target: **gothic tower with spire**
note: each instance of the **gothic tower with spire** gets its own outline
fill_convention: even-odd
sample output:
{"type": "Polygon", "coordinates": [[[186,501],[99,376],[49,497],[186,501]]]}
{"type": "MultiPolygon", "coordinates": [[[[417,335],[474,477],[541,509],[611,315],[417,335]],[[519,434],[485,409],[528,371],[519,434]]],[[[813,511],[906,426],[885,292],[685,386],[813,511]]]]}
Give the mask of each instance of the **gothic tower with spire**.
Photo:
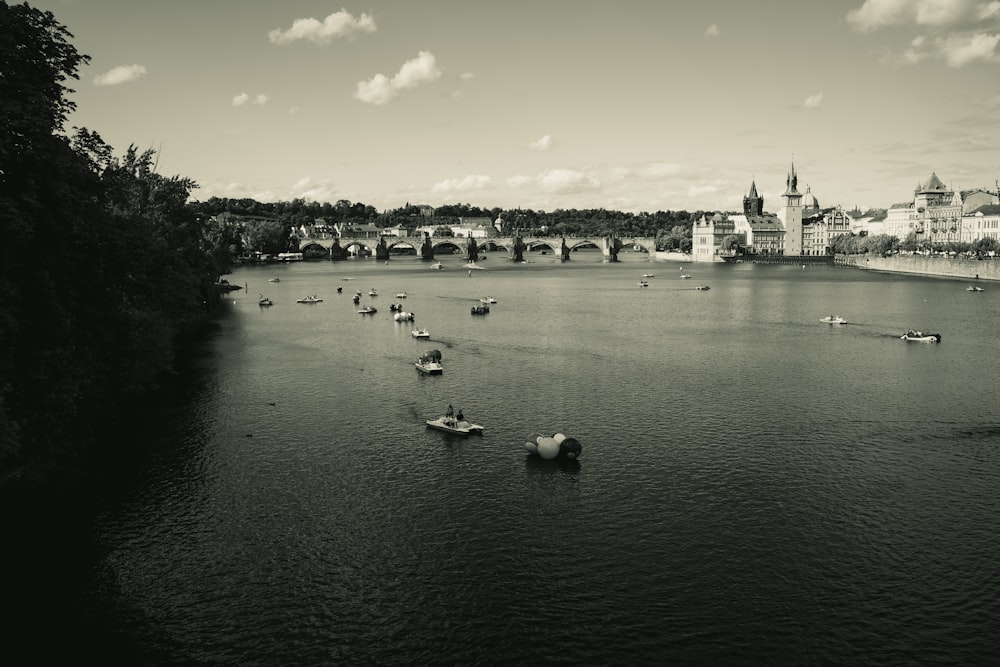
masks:
{"type": "Polygon", "coordinates": [[[749,218],[759,216],[763,214],[763,197],[759,195],[756,188],[755,181],[752,181],[751,187],[749,192],[743,199],[743,214],[749,218]]]}
{"type": "Polygon", "coordinates": [[[781,196],[781,203],[777,215],[783,225],[785,233],[784,244],[784,255],[789,256],[797,256],[802,254],[803,248],[802,238],[803,234],[802,215],[802,196],[797,189],[797,176],[793,161],[786,180],[786,190],[781,196]]]}

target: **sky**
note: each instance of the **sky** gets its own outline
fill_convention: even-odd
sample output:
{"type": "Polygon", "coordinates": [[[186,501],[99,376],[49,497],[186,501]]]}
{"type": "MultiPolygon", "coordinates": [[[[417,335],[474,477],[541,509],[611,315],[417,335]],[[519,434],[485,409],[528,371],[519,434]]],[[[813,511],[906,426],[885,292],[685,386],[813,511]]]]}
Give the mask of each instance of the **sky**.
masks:
{"type": "Polygon", "coordinates": [[[934,173],[953,189],[995,188],[1000,170],[1000,0],[622,0],[615,2],[584,0],[281,0],[28,0],[66,26],[78,51],[92,58],[71,86],[77,109],[66,125],[97,131],[119,156],[131,145],[158,150],[160,174],[189,177],[199,184],[192,198],[226,197],[276,201],[360,202],[384,210],[411,204],[453,204],[543,210],[601,208],[637,212],[665,210],[738,210],[753,181],[770,211],[776,211],[793,160],[802,193],[808,186],[822,206],[883,207],[913,199],[913,189],[934,173]]]}

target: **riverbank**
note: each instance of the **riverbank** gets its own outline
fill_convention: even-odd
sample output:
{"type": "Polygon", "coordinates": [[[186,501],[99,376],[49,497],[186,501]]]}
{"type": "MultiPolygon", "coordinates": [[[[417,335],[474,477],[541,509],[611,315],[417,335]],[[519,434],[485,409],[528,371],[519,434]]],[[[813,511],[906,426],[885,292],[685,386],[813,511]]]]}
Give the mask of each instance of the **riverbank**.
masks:
{"type": "Polygon", "coordinates": [[[889,273],[908,274],[953,279],[991,281],[1000,281],[1000,260],[994,259],[979,260],[954,257],[911,255],[895,255],[888,257],[865,255],[837,255],[834,262],[838,265],[889,273]]]}

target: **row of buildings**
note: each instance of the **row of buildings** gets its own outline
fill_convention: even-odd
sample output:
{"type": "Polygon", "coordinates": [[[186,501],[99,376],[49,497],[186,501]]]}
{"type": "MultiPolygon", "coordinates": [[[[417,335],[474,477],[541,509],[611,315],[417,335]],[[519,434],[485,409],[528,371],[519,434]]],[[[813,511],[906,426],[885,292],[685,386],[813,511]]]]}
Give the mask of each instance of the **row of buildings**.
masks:
{"type": "Polygon", "coordinates": [[[753,181],[748,194],[743,199],[743,214],[707,214],[694,223],[692,231],[692,260],[697,261],[719,261],[735,252],[731,246],[737,242],[741,251],[756,255],[813,256],[830,256],[834,238],[844,234],[887,234],[903,240],[913,234],[928,244],[955,242],[974,242],[984,238],[1000,239],[1000,193],[981,189],[962,192],[947,187],[935,174],[915,188],[913,200],[892,206],[882,215],[864,217],[857,211],[846,211],[841,206],[822,208],[808,186],[804,194],[798,191],[798,178],[793,162],[787,176],[786,188],[781,197],[777,213],[764,213],[764,201],[753,181]]]}

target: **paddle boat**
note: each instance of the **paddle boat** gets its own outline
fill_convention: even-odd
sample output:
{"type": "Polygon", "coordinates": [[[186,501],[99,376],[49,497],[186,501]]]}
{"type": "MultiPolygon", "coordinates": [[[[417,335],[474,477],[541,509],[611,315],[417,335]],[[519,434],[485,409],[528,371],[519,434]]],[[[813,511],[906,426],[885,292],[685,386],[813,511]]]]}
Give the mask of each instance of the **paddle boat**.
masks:
{"type": "Polygon", "coordinates": [[[443,375],[443,366],[441,363],[441,353],[437,350],[432,350],[420,356],[415,364],[417,370],[424,374],[431,375],[443,375]]]}
{"type": "Polygon", "coordinates": [[[398,298],[407,298],[407,293],[404,291],[397,293],[396,296],[398,298]]]}
{"type": "Polygon", "coordinates": [[[394,321],[399,322],[413,321],[415,317],[414,313],[403,311],[399,311],[394,316],[394,321]]]}
{"type": "Polygon", "coordinates": [[[324,301],[316,295],[308,295],[302,298],[297,299],[297,303],[307,304],[318,303],[324,301]]]}
{"type": "Polygon", "coordinates": [[[425,329],[417,329],[411,331],[411,335],[415,338],[420,339],[430,339],[430,332],[425,329]]]}
{"type": "Polygon", "coordinates": [[[906,333],[899,337],[905,341],[926,342],[934,342],[936,343],[941,341],[941,335],[937,333],[926,333],[918,330],[908,329],[906,333]]]}
{"type": "Polygon", "coordinates": [[[471,315],[482,315],[487,314],[491,311],[488,305],[480,305],[476,306],[471,306],[471,315]]]}
{"type": "Polygon", "coordinates": [[[458,435],[482,434],[484,428],[481,424],[476,424],[463,419],[460,411],[458,416],[443,415],[433,420],[426,420],[427,427],[436,430],[458,435]]]}
{"type": "Polygon", "coordinates": [[[377,309],[374,307],[369,305],[356,311],[360,314],[366,315],[367,314],[373,314],[377,313],[377,309]]]}
{"type": "Polygon", "coordinates": [[[261,293],[259,294],[258,305],[261,306],[270,306],[274,304],[271,299],[265,296],[261,293]]]}

